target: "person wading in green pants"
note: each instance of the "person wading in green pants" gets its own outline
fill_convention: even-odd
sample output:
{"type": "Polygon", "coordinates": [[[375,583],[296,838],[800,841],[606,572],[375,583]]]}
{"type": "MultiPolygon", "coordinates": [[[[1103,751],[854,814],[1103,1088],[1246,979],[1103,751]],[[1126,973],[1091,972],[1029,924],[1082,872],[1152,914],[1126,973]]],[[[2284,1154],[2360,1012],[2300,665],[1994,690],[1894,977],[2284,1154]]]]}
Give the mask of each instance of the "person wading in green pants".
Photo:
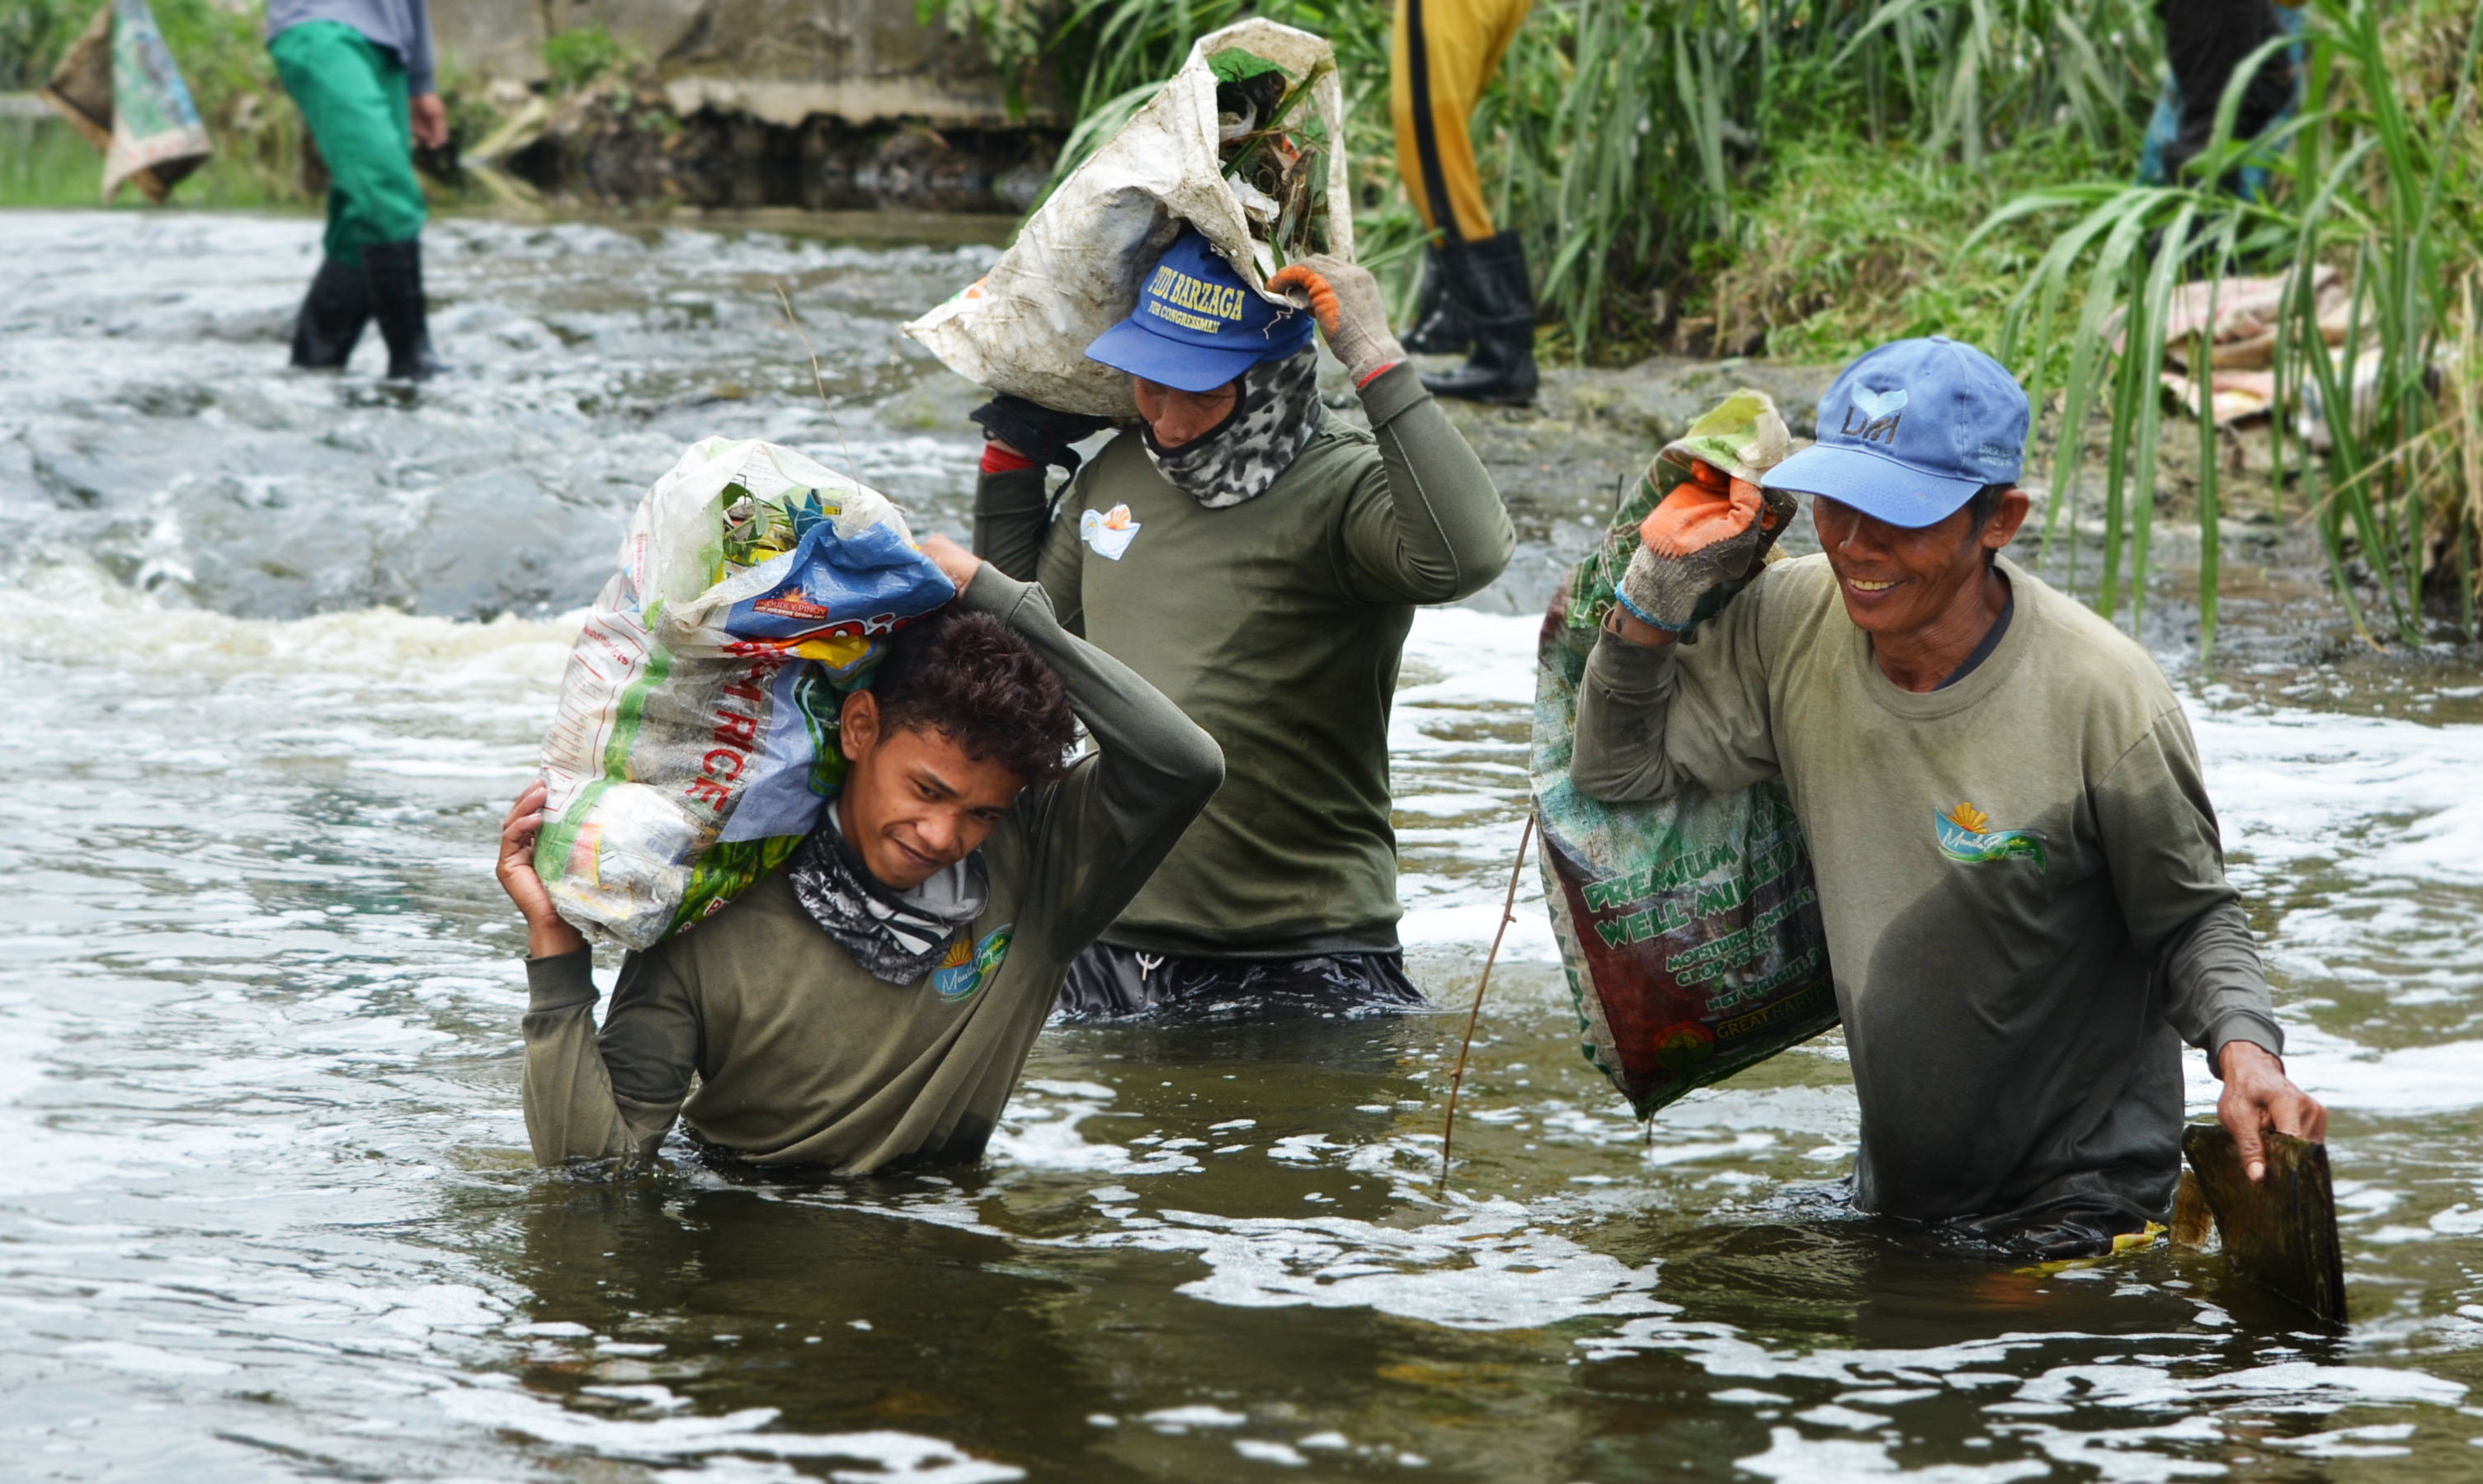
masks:
{"type": "Polygon", "coordinates": [[[421,381],[443,369],[432,355],[426,325],[419,237],[428,211],[410,160],[414,143],[437,149],[447,141],[445,110],[436,90],[427,0],[269,0],[268,45],[283,85],[300,109],[331,174],[323,262],[298,315],[292,349],[293,365],[341,370],[366,323],[376,319],[389,354],[388,378],[421,381]]]}

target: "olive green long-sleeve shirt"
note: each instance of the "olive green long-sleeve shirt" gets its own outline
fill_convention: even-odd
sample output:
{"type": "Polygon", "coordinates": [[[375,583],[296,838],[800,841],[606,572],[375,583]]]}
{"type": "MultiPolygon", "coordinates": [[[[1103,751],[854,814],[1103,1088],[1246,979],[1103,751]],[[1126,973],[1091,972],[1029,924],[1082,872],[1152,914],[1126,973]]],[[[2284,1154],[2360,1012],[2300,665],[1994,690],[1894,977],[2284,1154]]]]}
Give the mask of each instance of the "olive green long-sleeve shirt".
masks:
{"type": "Polygon", "coordinates": [[[1041,467],[983,476],[977,490],[976,550],[1005,572],[1041,580],[1064,624],[1132,667],[1217,740],[1227,760],[1227,783],[1103,941],[1125,948],[1179,955],[1272,958],[1396,949],[1399,915],[1387,742],[1390,704],[1414,605],[1448,602],[1480,591],[1503,571],[1514,547],[1514,531],[1487,472],[1407,365],[1377,375],[1361,390],[1372,433],[1328,418],[1297,460],[1258,498],[1209,510],[1160,476],[1135,431],[1116,437],[1052,500],[1041,467]]]}
{"type": "Polygon", "coordinates": [[[1992,1217],[2080,1204],[2159,1220],[2172,1202],[2183,1111],[2182,1041],[2219,1054],[2234,1039],[2283,1049],[2252,934],[2225,874],[2218,828],[2179,701],[2148,652],[2093,613],[2004,558],[2016,616],[1989,656],[1952,685],[1907,693],[1882,675],[1823,556],[1771,567],[1691,643],[1642,648],[1602,635],[1582,677],[1571,782],[1592,798],[1645,801],[1693,785],[1722,793],[1781,774],[1809,847],[1861,1115],[1855,1199],[1863,1209],[1920,1219],[1992,1217]]]}
{"type": "Polygon", "coordinates": [[[698,1137],[759,1164],[820,1164],[857,1174],[903,1161],[972,1159],[988,1139],[1072,959],[1114,917],[1218,786],[1222,763],[1213,740],[1123,664],[1061,630],[1042,591],[986,568],[971,583],[960,605],[1002,618],[1055,669],[1095,745],[1059,782],[1026,788],[981,848],[990,899],[943,966],[911,986],[891,985],[868,973],[807,914],[781,868],[698,926],[627,959],[600,1031],[591,1014],[597,997],[587,951],[530,962],[522,1100],[535,1157],[544,1166],[651,1154],[680,1115],[698,1137]]]}

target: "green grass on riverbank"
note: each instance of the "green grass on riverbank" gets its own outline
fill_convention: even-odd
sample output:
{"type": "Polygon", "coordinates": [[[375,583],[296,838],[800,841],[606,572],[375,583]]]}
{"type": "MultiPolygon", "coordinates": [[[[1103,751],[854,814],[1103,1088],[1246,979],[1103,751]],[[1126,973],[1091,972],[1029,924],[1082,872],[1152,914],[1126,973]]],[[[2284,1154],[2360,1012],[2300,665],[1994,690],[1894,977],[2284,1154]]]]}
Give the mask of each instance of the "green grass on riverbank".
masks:
{"type": "MultiPolygon", "coordinates": [[[[2483,577],[2483,230],[2474,86],[2479,0],[2309,0],[2301,109],[2246,162],[2248,141],[2209,154],[2204,172],[2163,188],[2131,185],[2162,79],[2159,28],[2148,0],[1777,0],[1718,8],[1704,0],[1538,0],[1474,119],[1478,148],[1501,220],[1526,233],[1548,323],[1539,349],[1557,358],[1621,364],[1659,350],[1838,360],[1899,335],[1943,332],[1994,350],[2080,434],[2091,410],[2109,418],[2100,447],[2067,438],[2047,525],[2089,458],[2105,469],[2107,555],[2093,596],[2108,615],[2145,592],[2160,437],[2199,439],[2208,638],[2214,623],[2217,433],[2166,412],[2161,348],[2173,284],[2230,273],[2285,273],[2294,286],[2275,357],[2279,438],[2299,512],[2320,524],[2342,598],[2379,639],[2422,642],[2445,616],[2472,639],[2483,577]],[[2341,273],[2357,307],[2343,331],[2318,324],[2309,284],[2325,270],[2341,273]],[[2243,162],[2266,167],[2265,196],[2241,203],[2213,185],[2243,162]],[[2294,409],[2325,408],[2315,438],[2285,437],[2294,409]],[[2121,355],[2123,325],[2148,353],[2121,355]]],[[[1331,37],[1355,117],[1348,143],[1366,208],[1356,233],[1402,305],[1410,300],[1415,222],[1396,180],[1386,123],[1386,11],[1370,0],[926,0],[1022,78],[1049,66],[1090,139],[1140,105],[1198,34],[1254,11],[1331,37]]]]}
{"type": "MultiPolygon", "coordinates": [[[[56,118],[0,117],[0,207],[89,207],[97,205],[102,158],[79,134],[56,118]]],[[[313,210],[317,204],[294,179],[280,178],[256,162],[226,152],[220,134],[218,153],[178,186],[174,203],[183,207],[217,209],[251,208],[313,210]]],[[[135,188],[125,188],[114,205],[122,209],[153,209],[135,188]]]]}

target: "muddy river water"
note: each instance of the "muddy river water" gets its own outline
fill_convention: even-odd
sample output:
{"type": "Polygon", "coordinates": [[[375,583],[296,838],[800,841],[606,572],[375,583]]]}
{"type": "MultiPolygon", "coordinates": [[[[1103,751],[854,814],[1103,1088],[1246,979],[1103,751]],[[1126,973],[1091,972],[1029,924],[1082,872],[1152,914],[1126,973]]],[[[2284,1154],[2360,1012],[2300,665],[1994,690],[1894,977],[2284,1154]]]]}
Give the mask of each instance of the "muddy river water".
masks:
{"type": "MultiPolygon", "coordinates": [[[[2047,1274],[1919,1251],[1838,1206],[1856,1118],[1832,1035],[1640,1125],[1588,1068],[1532,881],[1483,1015],[1454,1179],[1435,1191],[1443,1096],[1463,1015],[1047,1031],[986,1165],[946,1177],[737,1186],[682,1158],[655,1179],[597,1187],[534,1174],[518,1107],[521,939],[489,875],[494,821],[533,767],[575,610],[607,570],[621,515],[687,440],[712,432],[787,440],[890,491],[927,527],[963,533],[976,452],[965,387],[891,343],[894,325],[977,275],[990,248],[731,231],[445,222],[431,231],[437,338],[459,373],[414,394],[379,384],[376,344],[343,379],[287,373],[280,336],[317,252],[308,220],[64,212],[0,215],[0,1471],[8,1479],[855,1480],[1385,1479],[2472,1479],[2483,1467],[2483,673],[2457,655],[2177,671],[2303,1082],[2330,1102],[2354,1326],[2320,1334],[2228,1284],[2221,1258],[2165,1250],[2047,1274]],[[781,282],[806,321],[832,414],[775,302],[781,282]]],[[[1408,944],[1418,979],[1444,1005],[1469,994],[1520,831],[1533,628],[1520,593],[1418,621],[1393,729],[1408,944]]],[[[1537,545],[1608,493],[1523,512],[1537,545]]],[[[2193,1053],[2193,1116],[2210,1117],[2214,1085],[2193,1053]]]]}

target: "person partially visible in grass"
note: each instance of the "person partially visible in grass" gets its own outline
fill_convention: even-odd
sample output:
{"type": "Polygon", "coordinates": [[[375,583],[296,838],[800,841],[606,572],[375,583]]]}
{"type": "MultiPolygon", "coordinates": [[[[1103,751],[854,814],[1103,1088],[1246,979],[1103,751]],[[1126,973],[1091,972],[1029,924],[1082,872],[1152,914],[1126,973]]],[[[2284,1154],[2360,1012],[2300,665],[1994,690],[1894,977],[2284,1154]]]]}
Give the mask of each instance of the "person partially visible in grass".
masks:
{"type": "MultiPolygon", "coordinates": [[[[2244,63],[2264,44],[2302,34],[2304,18],[2299,0],[2157,0],[2156,12],[2163,28],[2169,75],[2142,150],[2139,177],[2142,184],[2178,184],[2191,162],[2211,145],[2224,93],[2244,63]]],[[[2233,140],[2255,140],[2297,107],[2301,87],[2296,45],[2269,55],[2245,83],[2232,124],[2233,140]]],[[[2266,191],[2266,170],[2262,164],[2233,171],[2219,184],[2231,193],[2255,199],[2266,191]]]]}
{"type": "Polygon", "coordinates": [[[2097,1255],[2149,1237],[2170,1215],[2181,1159],[2184,1043],[2203,1048],[2225,1086],[2219,1110],[2254,1180],[2263,1175],[2265,1132],[2323,1138],[2326,1111],[2286,1078],[2269,990],[2237,894],[2226,878],[2217,825],[2180,702],[2143,647],[2002,555],[2030,510],[2019,486],[2029,400],[2004,368],[1975,348],[1936,336],[1882,346],[1846,368],[1818,408],[1819,442],[1767,471],[1766,489],[1810,494],[1822,553],[1766,568],[1718,610],[1711,597],[1748,574],[1712,556],[1757,518],[1761,492],[1681,486],[1649,519],[1669,536],[1641,547],[1582,677],[1570,780],[1589,798],[1642,802],[1693,787],[1724,793],[1781,777],[1810,850],[1861,1117],[1853,1196],[1857,1207],[2046,1259],[2097,1255]]]}
{"type": "Polygon", "coordinates": [[[1468,363],[1455,371],[1425,375],[1423,384],[1437,395],[1506,405],[1532,404],[1539,383],[1534,353],[1535,306],[1522,238],[1515,230],[1496,229],[1488,210],[1471,137],[1471,118],[1531,9],[1532,0],[1397,0],[1390,61],[1390,97],[1398,173],[1430,238],[1426,250],[1416,322],[1403,342],[1419,353],[1469,353],[1468,363]]]}
{"type": "Polygon", "coordinates": [[[428,210],[412,163],[413,146],[440,148],[447,142],[446,111],[436,86],[428,0],[269,0],[267,42],[284,88],[299,107],[331,178],[323,261],[296,318],[292,364],[308,369],[343,369],[364,327],[376,318],[388,354],[389,379],[422,381],[442,370],[429,344],[419,237],[428,210]]]}

